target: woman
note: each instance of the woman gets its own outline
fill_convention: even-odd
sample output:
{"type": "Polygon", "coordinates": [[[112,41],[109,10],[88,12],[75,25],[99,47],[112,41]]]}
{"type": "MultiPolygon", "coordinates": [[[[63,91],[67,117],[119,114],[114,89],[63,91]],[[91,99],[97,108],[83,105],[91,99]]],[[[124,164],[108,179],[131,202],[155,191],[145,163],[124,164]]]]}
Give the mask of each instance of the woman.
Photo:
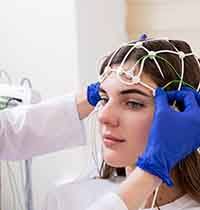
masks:
{"type": "Polygon", "coordinates": [[[141,42],[129,43],[121,47],[108,56],[107,56],[100,69],[100,88],[101,106],[98,113],[98,120],[100,124],[100,131],[103,142],[103,160],[100,176],[101,178],[113,180],[117,178],[116,175],[121,176],[126,176],[126,169],[135,168],[128,178],[121,184],[118,192],[119,198],[111,193],[110,202],[106,205],[109,196],[96,201],[103,193],[116,190],[112,182],[104,182],[105,187],[101,189],[103,184],[96,180],[87,181],[80,183],[71,183],[51,195],[47,209],[54,205],[53,209],[63,209],[65,205],[74,210],[84,209],[93,202],[96,202],[89,209],[108,209],[137,209],[147,197],[145,208],[150,208],[153,201],[153,194],[149,192],[159,186],[159,178],[163,181],[159,188],[157,199],[155,203],[158,209],[200,209],[200,156],[196,150],[199,146],[198,134],[194,139],[195,144],[191,143],[191,147],[186,142],[190,140],[194,134],[192,130],[196,126],[193,121],[190,130],[184,130],[189,128],[187,123],[181,124],[185,121],[199,113],[199,97],[196,92],[184,87],[182,91],[178,92],[171,92],[167,95],[162,89],[154,90],[158,87],[162,87],[166,90],[174,90],[181,89],[182,85],[191,87],[195,89],[199,88],[200,76],[200,71],[199,64],[195,56],[191,54],[191,50],[189,46],[186,42],[173,40],[156,40],[146,39],[141,42]],[[198,110],[187,118],[185,113],[189,111],[191,107],[198,110]],[[168,100],[172,107],[176,107],[176,111],[168,105],[168,100]],[[99,195],[94,196],[94,191],[96,195],[99,190],[99,195]],[[139,82],[134,82],[134,77],[139,82]],[[150,173],[153,177],[147,177],[150,173]],[[91,190],[91,194],[86,192],[91,190]],[[65,196],[65,201],[61,198],[65,196]],[[146,175],[144,171],[149,172],[146,175]],[[87,186],[87,190],[83,190],[87,186]]]}

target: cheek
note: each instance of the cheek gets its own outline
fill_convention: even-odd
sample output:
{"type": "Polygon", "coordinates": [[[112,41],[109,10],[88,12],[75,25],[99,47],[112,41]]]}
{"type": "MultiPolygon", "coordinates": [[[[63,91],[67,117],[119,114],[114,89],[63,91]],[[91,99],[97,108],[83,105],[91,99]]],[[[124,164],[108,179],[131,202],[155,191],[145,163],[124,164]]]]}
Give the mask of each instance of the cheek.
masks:
{"type": "Polygon", "coordinates": [[[131,123],[131,129],[128,129],[127,134],[128,143],[137,150],[136,152],[140,154],[141,153],[143,152],[145,147],[147,143],[148,138],[152,122],[153,116],[153,108],[149,110],[148,110],[145,112],[139,113],[135,113],[133,117],[129,117],[129,123],[125,125],[126,128],[129,128],[131,123]],[[129,127],[128,125],[129,124],[129,127]]]}
{"type": "Polygon", "coordinates": [[[126,131],[128,143],[129,144],[133,146],[133,145],[139,150],[143,150],[138,152],[142,152],[144,149],[144,148],[146,145],[149,133],[151,126],[153,115],[152,113],[146,113],[146,114],[139,115],[141,114],[136,115],[135,114],[133,118],[129,117],[129,120],[126,121],[124,125],[126,127],[126,131]]]}
{"type": "Polygon", "coordinates": [[[130,115],[126,117],[126,120],[121,124],[121,128],[124,134],[124,138],[125,138],[127,142],[117,152],[115,158],[118,154],[118,158],[116,158],[119,162],[117,163],[121,166],[119,167],[124,166],[133,165],[137,159],[139,155],[141,155],[143,152],[146,146],[152,121],[153,116],[153,112],[149,112],[147,113],[143,113],[142,115],[138,113],[133,114],[133,116],[130,115]]]}

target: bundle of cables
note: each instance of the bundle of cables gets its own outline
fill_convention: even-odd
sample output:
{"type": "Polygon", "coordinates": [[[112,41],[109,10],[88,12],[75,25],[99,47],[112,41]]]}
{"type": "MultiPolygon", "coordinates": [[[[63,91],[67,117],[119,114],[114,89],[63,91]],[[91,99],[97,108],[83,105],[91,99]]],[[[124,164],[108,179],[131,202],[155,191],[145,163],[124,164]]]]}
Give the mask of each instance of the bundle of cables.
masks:
{"type": "MultiPolygon", "coordinates": [[[[27,210],[33,210],[32,189],[32,185],[31,168],[32,160],[27,160],[23,161],[14,161],[16,162],[8,161],[0,161],[0,182],[1,190],[0,188],[1,193],[0,198],[0,209],[4,209],[27,210]]],[[[32,90],[32,86],[30,80],[26,78],[23,78],[19,86],[10,84],[0,84],[0,111],[18,106],[24,104],[36,103],[41,100],[40,96],[37,92],[32,90]]]]}

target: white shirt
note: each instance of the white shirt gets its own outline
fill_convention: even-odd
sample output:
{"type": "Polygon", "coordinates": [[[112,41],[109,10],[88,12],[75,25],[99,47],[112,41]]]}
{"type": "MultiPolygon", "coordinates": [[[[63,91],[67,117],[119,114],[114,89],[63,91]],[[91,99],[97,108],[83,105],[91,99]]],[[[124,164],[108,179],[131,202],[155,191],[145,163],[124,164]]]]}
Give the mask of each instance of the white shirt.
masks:
{"type": "Polygon", "coordinates": [[[47,199],[44,206],[44,210],[62,210],[66,209],[75,210],[84,210],[88,208],[91,204],[97,201],[97,200],[108,192],[112,192],[116,191],[118,186],[116,182],[112,182],[108,180],[102,179],[86,179],[81,181],[75,180],[77,181],[58,186],[57,188],[48,194],[47,199]]]}
{"type": "MultiPolygon", "coordinates": [[[[52,192],[48,194],[43,210],[103,210],[128,210],[125,204],[116,193],[118,189],[119,183],[124,179],[118,178],[114,181],[102,179],[91,179],[73,182],[62,185],[58,187],[52,192]]],[[[164,205],[159,208],[162,210],[200,210],[200,204],[193,200],[188,195],[184,195],[184,196],[169,204],[164,205]]],[[[155,207],[154,210],[158,210],[155,207]]],[[[149,208],[144,210],[150,210],[149,208]]]]}

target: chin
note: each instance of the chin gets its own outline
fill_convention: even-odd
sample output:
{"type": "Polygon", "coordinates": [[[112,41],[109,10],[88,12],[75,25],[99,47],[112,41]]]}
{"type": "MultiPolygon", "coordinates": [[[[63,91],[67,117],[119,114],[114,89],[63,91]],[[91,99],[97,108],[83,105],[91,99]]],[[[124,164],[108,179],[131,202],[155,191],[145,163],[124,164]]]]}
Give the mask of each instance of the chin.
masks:
{"type": "Polygon", "coordinates": [[[126,160],[119,157],[119,155],[117,156],[108,154],[104,154],[103,158],[106,163],[110,166],[118,168],[123,167],[127,167],[125,166],[131,165],[129,164],[131,163],[126,160]]]}
{"type": "Polygon", "coordinates": [[[106,164],[112,167],[118,168],[125,167],[126,167],[124,164],[119,162],[107,160],[105,159],[103,160],[107,163],[106,164]]]}

